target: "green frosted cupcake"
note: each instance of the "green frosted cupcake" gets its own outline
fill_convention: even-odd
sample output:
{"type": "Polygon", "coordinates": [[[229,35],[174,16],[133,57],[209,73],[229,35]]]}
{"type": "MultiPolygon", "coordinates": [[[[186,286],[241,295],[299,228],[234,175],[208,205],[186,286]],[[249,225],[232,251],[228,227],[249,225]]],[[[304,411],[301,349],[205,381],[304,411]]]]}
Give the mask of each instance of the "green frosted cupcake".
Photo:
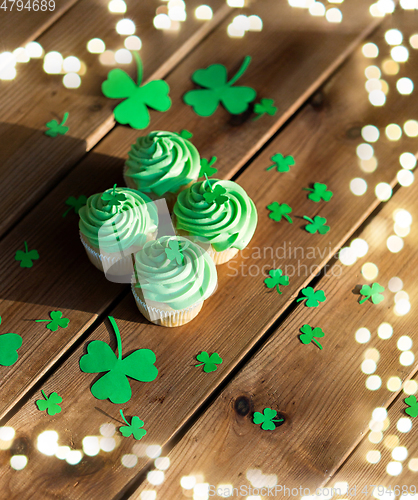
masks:
{"type": "Polygon", "coordinates": [[[147,196],[132,189],[115,186],[102,193],[95,194],[89,197],[86,205],[79,210],[79,227],[81,241],[91,262],[100,270],[105,271],[111,269],[111,273],[119,276],[133,271],[132,254],[142,248],[147,241],[155,238],[158,224],[158,216],[156,206],[147,196]]]}
{"type": "Polygon", "coordinates": [[[124,169],[124,178],[128,187],[135,189],[145,194],[154,200],[162,198],[166,199],[168,207],[171,211],[179,192],[198,179],[200,168],[200,156],[195,146],[188,140],[175,133],[163,131],[154,131],[145,136],[139,137],[131,147],[124,169]]]}
{"type": "Polygon", "coordinates": [[[253,202],[246,193],[243,188],[233,181],[225,180],[210,179],[202,182],[198,182],[179,194],[178,198],[173,210],[173,223],[178,233],[192,238],[204,246],[206,242],[207,251],[217,265],[227,262],[248,245],[255,231],[258,218],[256,208],[253,202]]]}
{"type": "Polygon", "coordinates": [[[162,326],[171,327],[180,326],[189,322],[199,313],[205,300],[215,291],[217,284],[217,275],[216,268],[212,260],[202,248],[185,238],[177,236],[163,236],[156,240],[147,242],[142,249],[135,256],[135,270],[132,282],[132,291],[139,310],[149,321],[162,326]]]}

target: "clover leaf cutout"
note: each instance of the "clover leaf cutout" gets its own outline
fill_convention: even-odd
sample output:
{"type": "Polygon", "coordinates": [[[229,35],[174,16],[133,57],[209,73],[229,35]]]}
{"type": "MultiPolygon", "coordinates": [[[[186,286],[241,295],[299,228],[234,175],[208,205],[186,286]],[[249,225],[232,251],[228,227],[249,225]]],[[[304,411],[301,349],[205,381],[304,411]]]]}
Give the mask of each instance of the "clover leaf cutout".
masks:
{"type": "Polygon", "coordinates": [[[174,260],[176,261],[178,265],[182,265],[184,260],[183,254],[178,241],[177,239],[171,239],[168,243],[169,248],[165,248],[165,252],[167,256],[168,259],[172,261],[174,260]]]}
{"type": "Polygon", "coordinates": [[[16,261],[20,261],[20,267],[25,268],[29,268],[33,267],[33,260],[38,260],[39,258],[39,254],[37,250],[34,250],[28,251],[28,246],[26,240],[24,243],[25,251],[18,250],[15,255],[15,259],[16,261]]]}
{"type": "Polygon", "coordinates": [[[126,200],[126,196],[122,193],[118,193],[116,192],[116,188],[117,184],[114,184],[113,188],[114,189],[105,191],[100,198],[104,201],[110,206],[120,206],[122,202],[126,200]]]}
{"type": "Polygon", "coordinates": [[[217,161],[217,157],[213,156],[209,161],[206,159],[201,159],[200,164],[201,168],[200,169],[199,177],[203,177],[204,176],[208,177],[217,173],[219,171],[214,167],[211,166],[217,161]]]}
{"type": "Polygon", "coordinates": [[[129,437],[133,434],[134,439],[139,440],[146,435],[147,431],[144,429],[142,429],[144,422],[140,420],[138,416],[134,416],[131,420],[131,423],[129,424],[124,415],[122,410],[120,410],[121,417],[127,425],[125,426],[121,426],[119,429],[121,433],[124,437],[129,437]]]}
{"type": "Polygon", "coordinates": [[[209,187],[209,191],[207,191],[203,194],[203,198],[204,198],[206,202],[210,204],[215,203],[220,206],[225,203],[230,199],[225,195],[226,189],[220,185],[216,185],[214,189],[213,189],[206,176],[205,176],[209,187]]]}
{"type": "Polygon", "coordinates": [[[321,344],[315,339],[318,338],[324,337],[324,333],[321,328],[317,327],[313,328],[310,325],[306,324],[299,329],[302,333],[299,337],[302,343],[304,344],[308,344],[312,342],[312,341],[322,350],[323,348],[321,344]]]}
{"type": "Polygon", "coordinates": [[[62,328],[67,328],[69,324],[70,320],[67,318],[63,318],[63,313],[60,311],[51,311],[50,314],[50,319],[45,319],[35,320],[35,322],[49,322],[46,326],[46,328],[52,331],[57,331],[59,327],[62,328]]]}
{"type": "Polygon", "coordinates": [[[240,114],[247,110],[250,102],[256,98],[256,91],[250,87],[240,86],[233,86],[236,82],[243,74],[246,70],[251,60],[251,56],[246,56],[240,68],[233,78],[228,83],[227,78],[227,70],[225,66],[220,64],[214,64],[204,69],[200,69],[195,71],[192,76],[192,81],[203,88],[192,90],[186,93],[183,98],[184,102],[192,107],[196,114],[206,117],[212,115],[221,103],[230,114],[240,114]]]}
{"type": "Polygon", "coordinates": [[[278,222],[280,222],[283,216],[291,225],[293,221],[289,215],[292,211],[292,209],[288,204],[282,203],[284,204],[279,204],[278,202],[274,202],[266,207],[266,208],[272,212],[269,214],[269,218],[270,218],[278,222]]]}
{"type": "Polygon", "coordinates": [[[282,154],[278,153],[271,157],[271,160],[275,163],[266,169],[268,171],[272,169],[276,168],[278,172],[287,172],[289,171],[291,166],[295,165],[295,161],[293,157],[289,155],[289,156],[284,157],[282,154]]]}
{"type": "Polygon", "coordinates": [[[314,234],[317,232],[322,235],[327,233],[330,229],[330,227],[324,224],[328,221],[324,218],[319,216],[315,216],[313,220],[307,216],[303,216],[304,219],[310,222],[310,224],[305,225],[305,230],[310,233],[314,234]]]}
{"type": "Polygon", "coordinates": [[[51,393],[48,398],[42,389],[41,392],[45,399],[36,400],[36,404],[39,410],[43,411],[47,410],[47,413],[52,416],[61,412],[62,410],[59,405],[64,400],[55,392],[51,393]]]}
{"type": "Polygon", "coordinates": [[[275,423],[279,423],[284,421],[284,419],[274,419],[277,415],[277,411],[270,408],[264,408],[263,413],[255,412],[253,416],[253,423],[257,424],[257,425],[261,424],[261,429],[266,430],[275,430],[276,428],[275,423]]]}
{"type": "Polygon", "coordinates": [[[278,108],[274,106],[274,101],[275,100],[271,99],[261,98],[260,103],[256,103],[254,106],[254,112],[258,115],[252,120],[255,121],[257,120],[266,114],[273,116],[277,112],[278,108]]]}
{"type": "Polygon", "coordinates": [[[59,124],[57,120],[52,120],[46,123],[46,127],[49,129],[45,131],[45,135],[52,137],[56,137],[58,135],[64,135],[68,132],[69,128],[69,127],[64,126],[68,118],[69,114],[68,112],[64,114],[63,121],[59,124]]]}
{"type": "Polygon", "coordinates": [[[289,277],[285,275],[283,275],[283,271],[281,269],[278,269],[274,270],[270,270],[269,272],[270,278],[265,278],[264,282],[269,289],[276,287],[278,294],[282,294],[279,287],[280,285],[284,286],[288,286],[289,284],[289,277]]]}
{"type": "MultiPolygon", "coordinates": [[[[0,334],[0,366],[10,366],[14,364],[18,359],[18,355],[17,350],[21,347],[22,343],[22,338],[20,335],[13,333],[9,333],[5,334],[0,334]]],[[[3,319],[0,316],[0,325],[3,319]]]]}
{"type": "Polygon", "coordinates": [[[416,396],[412,395],[409,396],[409,397],[405,399],[405,403],[410,407],[406,408],[405,411],[408,415],[414,418],[418,417],[418,402],[416,396]]]}
{"type": "Polygon", "coordinates": [[[121,124],[127,124],[136,129],[143,129],[149,126],[150,120],[150,116],[148,107],[161,112],[167,111],[171,106],[171,100],[168,94],[170,90],[169,85],[163,80],[154,80],[142,86],[141,86],[143,74],[142,62],[138,53],[133,52],[137,65],[137,85],[126,72],[118,68],[110,71],[107,80],[102,83],[102,92],[106,97],[116,99],[126,99],[117,105],[114,111],[114,116],[116,121],[121,124]]]}
{"type": "Polygon", "coordinates": [[[183,129],[177,134],[184,139],[191,139],[193,137],[193,133],[185,129],[183,129]]]}
{"type": "Polygon", "coordinates": [[[374,304],[379,304],[384,298],[382,292],[386,289],[378,283],[373,283],[371,287],[368,285],[363,285],[360,291],[360,294],[365,297],[361,300],[360,300],[359,304],[365,303],[370,298],[374,304]]]}
{"type": "Polygon", "coordinates": [[[84,206],[85,206],[87,202],[87,197],[84,195],[82,195],[77,198],[73,197],[75,196],[70,196],[65,202],[65,204],[69,207],[62,216],[62,217],[66,217],[67,214],[73,209],[76,215],[77,214],[78,214],[80,209],[84,206]]]}
{"type": "Polygon", "coordinates": [[[326,184],[318,183],[314,183],[312,188],[304,188],[304,190],[309,191],[308,198],[309,199],[315,202],[319,202],[323,200],[327,202],[332,198],[333,194],[331,191],[327,190],[327,186],[326,184]]]}
{"type": "Polygon", "coordinates": [[[109,320],[113,328],[117,340],[118,358],[107,343],[97,340],[90,342],[87,347],[87,354],[81,357],[79,364],[82,372],[89,373],[107,373],[96,381],[91,388],[91,392],[94,397],[101,400],[108,399],[115,404],[123,404],[131,400],[132,392],[128,378],[129,377],[142,382],[149,382],[154,381],[158,374],[158,370],[154,365],[156,357],[153,351],[148,349],[139,349],[122,359],[122,343],[119,329],[113,317],[109,316],[109,320]]]}
{"type": "Polygon", "coordinates": [[[308,307],[317,307],[319,306],[319,302],[323,302],[326,301],[326,297],[324,291],[320,290],[314,291],[313,287],[307,287],[303,289],[302,288],[301,292],[304,297],[302,297],[296,300],[296,302],[299,302],[307,299],[306,303],[304,304],[308,307]]]}
{"type": "Polygon", "coordinates": [[[217,365],[221,364],[223,361],[219,354],[215,352],[209,356],[209,355],[206,351],[202,351],[196,358],[200,363],[194,366],[199,367],[203,365],[203,370],[206,374],[217,370],[217,365]]]}

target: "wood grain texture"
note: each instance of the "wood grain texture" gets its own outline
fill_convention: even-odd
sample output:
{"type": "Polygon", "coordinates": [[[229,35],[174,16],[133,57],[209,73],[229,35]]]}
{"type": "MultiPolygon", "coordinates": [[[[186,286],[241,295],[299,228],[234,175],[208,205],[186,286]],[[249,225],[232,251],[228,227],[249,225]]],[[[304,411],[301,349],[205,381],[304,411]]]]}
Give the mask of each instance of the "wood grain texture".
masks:
{"type": "MultiPolygon", "coordinates": [[[[366,64],[359,50],[314,102],[303,110],[295,119],[257,158],[238,180],[255,202],[260,216],[258,228],[249,249],[228,265],[218,267],[219,286],[217,293],[208,300],[198,317],[191,324],[172,330],[165,330],[145,322],[135,309],[133,298],[129,295],[112,313],[121,329],[124,352],[128,353],[137,348],[152,348],[156,354],[160,376],[151,385],[132,382],[134,398],[122,408],[127,416],[139,415],[145,422],[148,433],[139,445],[116,436],[116,450],[93,457],[85,457],[76,467],[69,467],[58,459],[46,457],[33,450],[28,450],[29,464],[18,476],[9,470],[6,476],[9,493],[23,491],[34,496],[41,481],[45,497],[84,498],[102,498],[105,492],[110,496],[119,494],[136,477],[147,462],[144,446],[166,444],[256,343],[293,301],[299,290],[324,265],[378,203],[371,188],[363,197],[355,198],[348,190],[350,180],[359,174],[355,150],[359,142],[358,127],[371,121],[381,128],[391,116],[390,106],[382,110],[369,106],[365,92],[363,71],[366,64]],[[294,265],[295,272],[282,296],[265,288],[263,275],[268,269],[294,265]],[[307,199],[302,189],[311,182],[326,182],[334,192],[335,202],[317,205],[307,199]],[[332,229],[325,237],[309,236],[297,216],[318,214],[326,217],[332,229]],[[275,200],[293,206],[295,224],[275,223],[269,219],[265,206],[275,200]],[[202,350],[220,353],[224,360],[217,372],[208,375],[195,368],[195,356],[202,350]],[[296,164],[288,174],[266,171],[272,155],[279,151],[295,154],[296,164]],[[135,453],[139,455],[137,465],[132,469],[124,467],[121,462],[123,455],[135,453]],[[292,251],[292,255],[283,257],[284,242],[292,251]],[[270,249],[278,252],[276,259],[270,256],[270,249]],[[357,123],[357,135],[353,131],[353,123],[357,123]]],[[[88,390],[95,377],[79,373],[78,362],[87,347],[83,345],[68,359],[44,385],[44,391],[56,391],[67,401],[64,412],[53,419],[39,413],[33,403],[39,396],[34,394],[28,402],[8,423],[17,430],[17,437],[32,444],[45,428],[57,430],[61,445],[71,444],[74,449],[81,449],[85,435],[99,435],[100,426],[108,422],[119,427],[118,408],[106,401],[96,401],[88,390]]],[[[381,181],[393,182],[397,167],[396,160],[400,153],[414,144],[407,139],[394,145],[383,138],[376,146],[376,154],[381,161],[377,170],[368,176],[369,186],[381,181]]],[[[113,336],[104,322],[89,338],[103,340],[114,346],[113,336]]],[[[272,358],[281,360],[287,353],[279,348],[272,358]]],[[[204,429],[207,435],[216,430],[218,423],[214,423],[204,429]]],[[[308,357],[307,351],[302,351],[296,338],[295,352],[308,357]]],[[[312,369],[319,365],[313,356],[307,365],[312,369]]],[[[411,112],[412,101],[405,102],[404,112],[411,112]]],[[[296,366],[289,371],[293,379],[297,373],[296,366]]],[[[302,455],[300,465],[309,463],[302,455]]],[[[293,331],[291,337],[293,343],[296,337],[293,331]]],[[[302,404],[310,402],[308,395],[302,404]]],[[[251,430],[253,425],[244,420],[251,430]]],[[[331,464],[332,457],[325,457],[331,464]]]]}

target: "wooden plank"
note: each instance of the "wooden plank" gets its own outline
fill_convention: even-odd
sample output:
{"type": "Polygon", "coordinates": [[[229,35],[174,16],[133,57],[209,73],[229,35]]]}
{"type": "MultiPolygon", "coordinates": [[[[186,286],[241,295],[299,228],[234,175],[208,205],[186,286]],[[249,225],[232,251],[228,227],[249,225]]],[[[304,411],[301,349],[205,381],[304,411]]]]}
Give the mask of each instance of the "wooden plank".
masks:
{"type": "MultiPolygon", "coordinates": [[[[268,329],[293,301],[301,287],[311,279],[312,275],[332,257],[334,249],[339,248],[378,203],[371,189],[357,200],[348,190],[351,178],[359,174],[355,151],[360,139],[351,132],[352,124],[371,120],[379,126],[392,118],[390,105],[385,110],[370,109],[360,91],[364,84],[363,70],[366,63],[359,51],[322,93],[322,106],[308,105],[239,178],[239,182],[247,191],[255,202],[260,215],[260,223],[250,247],[254,250],[238,258],[235,263],[271,268],[281,265],[280,256],[274,264],[269,254],[254,257],[255,249],[280,248],[284,241],[291,242],[293,248],[315,247],[315,256],[301,258],[298,254],[287,259],[285,263],[297,266],[298,262],[314,268],[291,278],[291,284],[282,296],[266,292],[262,276],[233,276],[229,265],[219,267],[219,290],[207,303],[198,317],[190,325],[167,332],[141,321],[131,297],[127,297],[112,313],[120,326],[125,353],[138,348],[152,348],[156,353],[160,376],[150,386],[132,382],[134,397],[123,409],[128,416],[139,415],[146,422],[147,436],[142,440],[145,445],[163,445],[170,440],[215,389],[257,343],[268,329]],[[266,205],[275,200],[289,203],[297,216],[319,211],[301,190],[314,181],[323,181],[333,189],[336,202],[320,206],[320,213],[327,218],[332,229],[326,237],[313,239],[298,224],[277,224],[267,218],[266,205]],[[219,352],[224,360],[221,369],[209,376],[193,368],[195,356],[202,350],[219,352]],[[278,151],[295,153],[297,163],[287,175],[266,171],[271,156],[278,151]]],[[[116,438],[117,448],[109,454],[102,453],[96,457],[84,457],[79,466],[68,469],[66,463],[40,455],[36,450],[30,450],[28,466],[16,476],[13,471],[8,471],[6,480],[11,491],[24,490],[35,496],[36,477],[42,477],[44,494],[52,496],[69,496],[73,498],[98,498],[116,495],[134,480],[148,460],[143,453],[133,469],[123,467],[121,457],[138,449],[133,442],[116,438]],[[85,466],[90,468],[88,476],[80,477],[85,466]],[[69,473],[74,481],[76,487],[69,486],[69,473]]],[[[74,449],[81,449],[85,435],[98,435],[101,425],[108,422],[118,425],[118,408],[106,402],[95,400],[88,391],[94,377],[80,375],[78,362],[85,349],[84,344],[44,383],[45,392],[57,391],[67,403],[63,412],[52,420],[37,412],[34,402],[38,397],[38,391],[8,423],[32,443],[45,428],[57,430],[61,445],[71,444],[74,449]]],[[[376,147],[378,158],[384,158],[377,171],[368,175],[369,186],[373,186],[379,181],[392,181],[398,167],[395,161],[400,152],[414,143],[408,140],[395,145],[383,140],[376,147]]],[[[114,342],[105,322],[88,338],[114,342]]],[[[412,112],[412,102],[405,103],[403,113],[412,112]]]]}
{"type": "MultiPolygon", "coordinates": [[[[3,262],[1,275],[2,297],[6,306],[11,306],[16,323],[12,322],[8,327],[23,334],[25,341],[21,351],[21,360],[8,370],[8,378],[3,380],[1,394],[1,417],[7,412],[59,358],[64,351],[82,334],[97,314],[101,314],[120,293],[120,288],[104,283],[96,288],[94,278],[97,274],[87,261],[77,236],[76,221],[62,220],[60,206],[64,212],[64,202],[70,195],[90,194],[104,189],[115,182],[122,184],[123,159],[135,137],[133,132],[118,126],[114,132],[101,142],[52,194],[45,198],[33,212],[20,223],[0,245],[3,262]],[[23,322],[17,318],[42,317],[45,313],[43,306],[60,307],[79,322],[59,336],[49,336],[43,329],[37,330],[37,339],[32,339],[32,324],[23,322]],[[8,266],[15,250],[21,247],[26,240],[43,255],[54,255],[53,261],[41,258],[25,278],[31,295],[22,295],[19,280],[23,269],[8,266]],[[34,346],[46,336],[49,343],[48,353],[35,351],[34,346]],[[27,356],[31,356],[31,372],[29,377],[22,373],[21,367],[27,356]],[[59,263],[59,259],[66,259],[70,254],[73,261],[72,268],[59,263]],[[83,287],[81,293],[75,292],[86,279],[90,280],[90,285],[83,287]],[[53,285],[48,284],[48,277],[53,273],[55,281],[53,285]],[[65,283],[65,294],[61,296],[60,283],[65,283]],[[67,224],[72,224],[73,229],[69,231],[67,224]]],[[[202,120],[180,103],[180,96],[187,84],[174,84],[179,78],[186,82],[193,69],[181,66],[167,79],[177,96],[171,110],[156,121],[157,127],[175,130],[186,128],[193,131],[195,143],[202,150],[202,156],[215,153],[220,157],[219,176],[228,177],[237,170],[237,165],[255,149],[252,140],[259,142],[266,137],[273,124],[261,121],[247,123],[241,127],[229,125],[229,117],[221,113],[215,126],[204,128],[198,125],[202,120]],[[212,149],[207,143],[208,132],[214,132],[212,149]],[[223,129],[225,136],[216,132],[216,127],[223,129]]],[[[320,35],[320,31],[313,37],[307,39],[306,54],[296,68],[291,60],[287,78],[292,81],[292,71],[296,71],[299,77],[293,80],[302,94],[307,92],[308,81],[321,81],[318,69],[328,72],[334,64],[335,48],[339,48],[337,58],[347,50],[347,43],[355,39],[354,35],[341,35],[336,31],[327,37],[320,35]],[[323,58],[315,59],[316,64],[311,65],[312,49],[315,40],[319,40],[314,54],[323,54],[323,58]],[[302,61],[309,69],[310,78],[302,78],[299,72],[302,61]],[[334,40],[332,54],[325,50],[332,36],[334,40]]],[[[261,56],[264,62],[258,68],[263,74],[270,65],[277,71],[285,68],[285,54],[288,49],[288,44],[277,45],[278,52],[270,55],[267,59],[262,56],[266,40],[273,39],[271,31],[276,29],[274,24],[266,23],[265,27],[266,37],[251,54],[261,56]],[[275,61],[283,61],[279,67],[275,61]],[[285,53],[279,52],[280,46],[285,53]]],[[[295,25],[288,23],[288,36],[294,32],[291,44],[300,46],[298,39],[306,22],[305,12],[290,9],[290,13],[299,12],[293,17],[295,25]]],[[[280,89],[271,75],[268,86],[264,88],[266,95],[280,96],[280,89]]],[[[203,45],[206,61],[213,61],[213,56],[206,52],[209,46],[203,45]]],[[[200,48],[196,52],[192,68],[196,69],[200,48]]],[[[293,106],[289,99],[285,110],[293,106]]],[[[280,123],[284,117],[280,115],[276,118],[280,123]]],[[[316,19],[313,26],[320,30],[316,19]]],[[[288,80],[284,80],[284,85],[289,88],[288,80]]],[[[313,110],[313,115],[319,116],[317,112],[313,110]]]]}

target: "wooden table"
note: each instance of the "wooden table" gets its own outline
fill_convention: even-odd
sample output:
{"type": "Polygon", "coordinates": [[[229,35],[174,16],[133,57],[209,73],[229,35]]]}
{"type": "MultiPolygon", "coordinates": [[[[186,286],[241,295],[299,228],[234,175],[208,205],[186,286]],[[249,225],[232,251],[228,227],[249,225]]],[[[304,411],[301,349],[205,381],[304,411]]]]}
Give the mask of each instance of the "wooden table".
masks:
{"type": "MultiPolygon", "coordinates": [[[[408,78],[418,83],[417,26],[418,14],[403,1],[393,14],[384,15],[371,0],[326,1],[327,16],[314,16],[291,0],[249,1],[244,8],[231,8],[222,0],[207,0],[214,14],[210,20],[198,20],[194,13],[200,2],[187,0],[187,19],[168,31],[154,28],[153,18],[167,9],[165,2],[126,0],[127,14],[109,12],[107,0],[56,0],[55,11],[0,10],[1,50],[9,52],[36,39],[45,50],[78,57],[85,68],[79,89],[65,88],[62,75],[46,74],[40,58],[17,64],[14,80],[0,80],[0,179],[3,192],[0,201],[0,297],[1,333],[16,332],[24,339],[16,364],[0,367],[0,499],[101,499],[170,500],[232,497],[253,500],[272,498],[332,498],[363,498],[398,499],[403,491],[411,492],[418,484],[418,422],[405,414],[405,397],[418,392],[416,351],[418,311],[417,231],[418,199],[413,176],[418,133],[418,103],[414,93],[401,94],[408,78]],[[260,223],[248,248],[229,263],[218,267],[218,289],[191,324],[169,330],[148,323],[138,312],[128,286],[110,283],[88,261],[78,238],[78,217],[64,203],[71,196],[89,195],[123,183],[122,168],[130,146],[138,136],[152,130],[190,130],[203,159],[218,156],[218,176],[239,182],[256,204],[260,223]],[[112,52],[123,47],[124,38],[114,28],[124,16],[135,21],[147,81],[164,77],[171,87],[172,108],[166,113],[151,112],[150,130],[140,131],[114,124],[114,101],[104,97],[100,87],[110,68],[85,48],[91,38],[101,38],[112,52]],[[150,385],[131,380],[133,398],[123,406],[93,398],[89,388],[98,377],[80,372],[79,363],[89,341],[102,340],[117,348],[107,316],[113,315],[120,329],[125,353],[147,347],[156,353],[159,376],[150,385]],[[255,121],[253,112],[233,117],[220,107],[212,117],[199,117],[181,99],[193,86],[190,77],[195,70],[219,62],[233,75],[247,54],[253,59],[240,84],[254,87],[259,97],[274,99],[278,112],[255,121]],[[228,36],[228,26],[241,14],[261,17],[262,31],[248,31],[240,37],[228,36]],[[145,422],[146,436],[139,441],[120,435],[121,408],[128,419],[137,415],[145,422]],[[276,408],[284,422],[272,432],[252,423],[254,412],[276,408]],[[359,286],[377,281],[385,287],[383,302],[359,304],[359,286]],[[42,399],[41,390],[62,396],[62,412],[52,416],[38,410],[35,401],[42,399]],[[263,284],[268,270],[280,267],[291,280],[281,295],[263,284]],[[219,352],[224,362],[211,374],[194,367],[198,352],[219,352]],[[305,324],[323,328],[322,350],[299,342],[300,327],[305,324]],[[295,301],[306,286],[324,290],[327,300],[315,309],[295,301]],[[271,220],[266,206],[275,201],[292,206],[293,224],[271,220]],[[68,328],[52,332],[34,320],[46,318],[55,309],[71,320],[68,328]],[[46,122],[69,113],[69,133],[53,138],[44,135],[46,122]],[[304,189],[316,182],[325,183],[334,194],[330,202],[313,203],[304,189]],[[325,236],[304,231],[303,215],[325,217],[331,229],[325,236]],[[13,256],[25,243],[40,253],[32,268],[21,268],[13,256]],[[276,153],[294,156],[296,163],[286,174],[267,169],[276,153]],[[399,50],[388,44],[400,34],[389,29],[401,31],[408,60],[397,62],[399,50]],[[401,486],[392,497],[382,490],[401,486]]],[[[120,66],[134,76],[134,63],[120,66]]]]}

